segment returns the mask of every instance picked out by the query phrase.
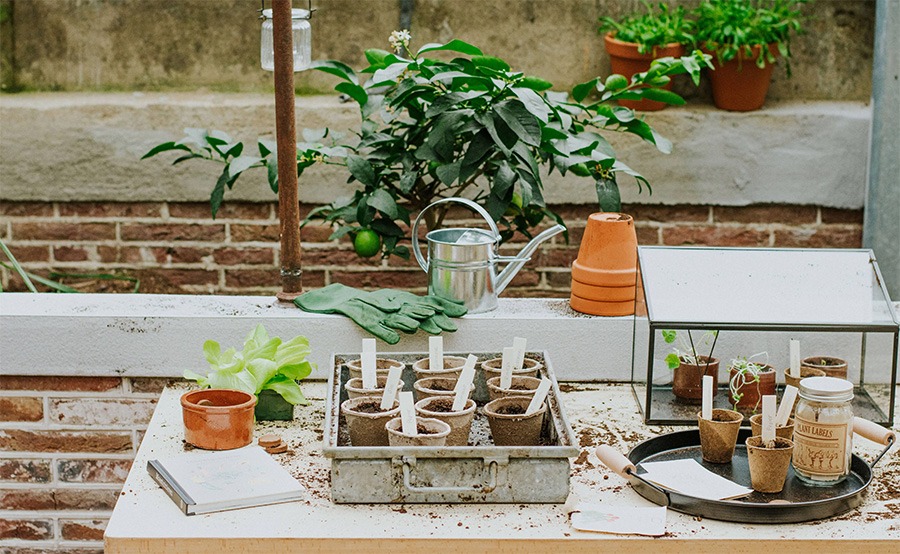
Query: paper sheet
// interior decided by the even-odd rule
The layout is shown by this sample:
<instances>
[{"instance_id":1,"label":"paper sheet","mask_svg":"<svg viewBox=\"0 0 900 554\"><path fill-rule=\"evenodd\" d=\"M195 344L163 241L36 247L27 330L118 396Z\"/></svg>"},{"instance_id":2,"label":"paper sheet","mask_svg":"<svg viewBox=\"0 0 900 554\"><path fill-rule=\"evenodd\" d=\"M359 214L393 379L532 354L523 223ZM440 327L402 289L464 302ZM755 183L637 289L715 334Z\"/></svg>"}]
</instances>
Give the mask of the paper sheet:
<instances>
[{"instance_id":1,"label":"paper sheet","mask_svg":"<svg viewBox=\"0 0 900 554\"><path fill-rule=\"evenodd\" d=\"M590 503L579 503L574 508L571 518L572 527L580 531L589 531L618 534L630 534L650 536L661 536L665 534L666 516L666 507L644 507L610 506L604 504Z\"/></svg>"},{"instance_id":2,"label":"paper sheet","mask_svg":"<svg viewBox=\"0 0 900 554\"><path fill-rule=\"evenodd\" d=\"M683 459L657 462L642 462L639 466L647 472L639 475L644 479L689 496L706 499L721 500L740 498L753 492L752 489L737 484L706 469L695 460L691 459Z\"/></svg>"}]
</instances>

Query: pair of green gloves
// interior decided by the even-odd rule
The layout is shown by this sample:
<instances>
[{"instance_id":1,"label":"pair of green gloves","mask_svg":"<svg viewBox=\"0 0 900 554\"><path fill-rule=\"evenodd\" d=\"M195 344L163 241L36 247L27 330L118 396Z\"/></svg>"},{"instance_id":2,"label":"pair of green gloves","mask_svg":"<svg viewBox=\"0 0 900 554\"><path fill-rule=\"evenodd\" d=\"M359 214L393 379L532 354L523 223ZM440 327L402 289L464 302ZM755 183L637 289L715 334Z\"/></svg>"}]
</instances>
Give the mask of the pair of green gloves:
<instances>
[{"instance_id":1,"label":"pair of green gloves","mask_svg":"<svg viewBox=\"0 0 900 554\"><path fill-rule=\"evenodd\" d=\"M444 331L456 331L457 327L450 318L463 316L467 311L464 304L432 295L420 296L404 291L389 289L382 289L370 292L363 291L340 284L334 284L302 294L294 300L295 305L307 312L345 315L371 334L392 345L399 342L400 336L397 330L411 334L420 329L430 334L437 335Z\"/></svg>"}]
</instances>

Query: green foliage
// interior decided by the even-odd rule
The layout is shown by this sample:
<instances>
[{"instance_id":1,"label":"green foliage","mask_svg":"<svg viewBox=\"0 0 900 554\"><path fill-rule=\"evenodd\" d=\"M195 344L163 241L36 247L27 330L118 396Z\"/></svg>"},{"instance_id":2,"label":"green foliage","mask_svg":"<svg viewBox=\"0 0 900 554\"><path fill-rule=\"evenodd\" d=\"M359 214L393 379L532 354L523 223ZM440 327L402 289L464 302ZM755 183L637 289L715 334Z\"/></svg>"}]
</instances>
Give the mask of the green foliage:
<instances>
[{"instance_id":1,"label":"green foliage","mask_svg":"<svg viewBox=\"0 0 900 554\"><path fill-rule=\"evenodd\" d=\"M508 63L460 40L426 45L414 53L408 49L408 34L395 32L391 40L397 51L369 50L364 53L369 65L359 72L338 61L318 61L310 67L339 78L335 89L359 105L361 121L355 142L340 144L336 136L326 145L327 130L307 135L298 146L298 175L315 162L344 166L357 189L352 196L312 210L306 221L322 220L336 225L333 239L371 229L381 237L383 256L409 257L409 249L400 242L407 237L411 214L440 198L465 195L482 204L500 227L502 240L509 240L517 231L530 238L530 230L548 218L561 223L561 218L545 206L541 168L615 182L616 173L634 176L640 191L647 179L618 160L604 133L627 133L639 137L667 154L672 145L629 109L615 105L616 100L650 98L670 103L684 103L679 95L658 89L674 75L688 72L696 84L702 67L710 67L710 57L695 51L690 57L657 59L647 72L637 74L629 81L620 76L602 81L599 77L574 87L571 94L551 91L552 83L511 69ZM226 192L245 170L266 165L273 190L277 190L274 149L259 142L259 155L247 156L244 146L220 131L189 130L186 138L154 147L145 158L167 150L185 150L174 163L193 158L211 159L225 164L210 200L214 216ZM440 224L446 212L443 206L428 213L427 224L432 228ZM620 211L617 186L614 194L605 194L613 209ZM429 52L454 53L458 57L434 59L423 56Z\"/></svg>"},{"instance_id":2,"label":"green foliage","mask_svg":"<svg viewBox=\"0 0 900 554\"><path fill-rule=\"evenodd\" d=\"M713 52L720 64L733 59L741 53L744 58L752 59L754 46L761 48L762 53L756 61L757 66L764 67L766 63L775 63L775 56L766 46L772 44L776 45L778 52L787 60L791 57L790 40L792 33L801 33L804 18L800 8L809 0L703 0L696 9L697 25L696 42ZM790 66L787 62L788 74Z\"/></svg>"},{"instance_id":3,"label":"green foliage","mask_svg":"<svg viewBox=\"0 0 900 554\"><path fill-rule=\"evenodd\" d=\"M651 52L654 47L660 47L671 43L686 44L693 44L694 40L693 34L694 22L686 17L686 13L682 5L671 10L667 4L660 2L655 10L649 2L643 2L647 13L636 13L630 14L618 21L610 17L601 17L598 31L602 34L611 32L615 38L621 41L638 44L638 51L643 54Z\"/></svg>"},{"instance_id":4,"label":"green foliage","mask_svg":"<svg viewBox=\"0 0 900 554\"><path fill-rule=\"evenodd\" d=\"M664 358L668 368L674 370L684 363L696 366L702 365L704 357L708 361L712 357L719 331L705 331L699 338L695 338L690 330L680 333L674 330L660 330L665 343L674 345L671 352ZM698 353L708 348L708 352L704 356Z\"/></svg>"},{"instance_id":5,"label":"green foliage","mask_svg":"<svg viewBox=\"0 0 900 554\"><path fill-rule=\"evenodd\" d=\"M747 357L738 358L731 360L730 369L735 370L729 382L730 395L735 408L744 395L741 390L744 386L756 384L757 388L760 381L759 374L767 369L765 361L761 363L752 361L752 359L761 356L767 356L767 353L763 352Z\"/></svg>"},{"instance_id":6,"label":"green foliage","mask_svg":"<svg viewBox=\"0 0 900 554\"><path fill-rule=\"evenodd\" d=\"M259 324L246 338L241 352L232 347L222 352L220 343L208 339L203 346L204 353L212 371L204 376L189 370L184 372L184 378L196 381L203 387L235 389L258 395L263 390L273 390L278 393L291 404L308 404L297 382L307 377L315 366L305 359L310 352L309 340L303 336L298 336L284 343L279 337L269 337L263 325Z\"/></svg>"}]
</instances>

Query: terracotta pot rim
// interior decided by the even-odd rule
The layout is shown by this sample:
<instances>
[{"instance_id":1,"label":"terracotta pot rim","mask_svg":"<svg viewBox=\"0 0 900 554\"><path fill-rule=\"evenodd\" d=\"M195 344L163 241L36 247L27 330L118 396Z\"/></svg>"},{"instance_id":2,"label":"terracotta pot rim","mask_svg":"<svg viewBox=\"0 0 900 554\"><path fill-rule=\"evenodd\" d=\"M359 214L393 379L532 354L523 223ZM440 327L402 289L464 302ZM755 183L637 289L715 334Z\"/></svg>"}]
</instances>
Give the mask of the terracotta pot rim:
<instances>
[{"instance_id":1,"label":"terracotta pot rim","mask_svg":"<svg viewBox=\"0 0 900 554\"><path fill-rule=\"evenodd\" d=\"M441 397L434 397L423 399L415 403L415 410L431 418L448 417L467 415L474 412L477 406L474 400L470 398L468 398L462 411L457 411L439 412L426 409L424 406L434 401L441 400L445 400L449 397L443 396Z\"/></svg>"},{"instance_id":2,"label":"terracotta pot rim","mask_svg":"<svg viewBox=\"0 0 900 554\"><path fill-rule=\"evenodd\" d=\"M254 407L258 401L257 396L247 392L235 389L218 389L211 388L207 389L200 389L186 392L181 396L180 403L184 410L199 412L222 413L247 409ZM246 397L246 400L234 404L214 406L202 405L193 402L191 397L196 396L203 396L205 393L221 391L237 394Z\"/></svg>"},{"instance_id":3,"label":"terracotta pot rim","mask_svg":"<svg viewBox=\"0 0 900 554\"><path fill-rule=\"evenodd\" d=\"M811 356L801 360L801 370L804 365L809 367L809 369L822 370L822 368L834 368L846 366L848 365L846 361L840 358L829 356ZM808 360L826 360L830 362L838 361L841 363L833 364L817 364Z\"/></svg>"},{"instance_id":4,"label":"terracotta pot rim","mask_svg":"<svg viewBox=\"0 0 900 554\"><path fill-rule=\"evenodd\" d=\"M372 413L358 412L349 406L362 403L368 401L374 402L380 404L382 398L378 396L363 396L349 399L341 403L340 410L343 414L372 419L376 419L388 416L393 416L400 412L399 400L394 399L394 407L388 410L380 412Z\"/></svg>"},{"instance_id":5,"label":"terracotta pot rim","mask_svg":"<svg viewBox=\"0 0 900 554\"><path fill-rule=\"evenodd\" d=\"M449 424L439 419L416 416L416 420L417 424L435 425L443 429L436 433L431 433L424 435L409 435L402 432L402 418L398 417L391 419L385 424L386 430L390 433L406 438L424 437L440 439L448 436L452 430Z\"/></svg>"},{"instance_id":6,"label":"terracotta pot rim","mask_svg":"<svg viewBox=\"0 0 900 554\"><path fill-rule=\"evenodd\" d=\"M633 216L629 214L621 212L594 212L589 215L587 219L598 221L615 223L626 224L630 221L633 222L634 220Z\"/></svg>"},{"instance_id":7,"label":"terracotta pot rim","mask_svg":"<svg viewBox=\"0 0 900 554\"><path fill-rule=\"evenodd\" d=\"M767 375L771 373L775 373L776 369L772 365L768 364L763 364L763 369L757 373L762 376L763 374ZM735 372L740 371L729 365L729 371L733 371Z\"/></svg>"},{"instance_id":8,"label":"terracotta pot rim","mask_svg":"<svg viewBox=\"0 0 900 554\"><path fill-rule=\"evenodd\" d=\"M680 366L699 368L702 367L719 365L720 359L714 357L704 356L701 355L697 357L701 363L699 364L693 364L687 363L680 358L679 357Z\"/></svg>"},{"instance_id":9,"label":"terracotta pot rim","mask_svg":"<svg viewBox=\"0 0 900 554\"><path fill-rule=\"evenodd\" d=\"M662 57L667 57L669 54L661 55L657 52L664 52L668 50L685 50L685 45L678 42L674 42L652 47L650 52L642 54L638 52L639 47L639 43L625 41L615 38L613 30L604 35L604 41L608 52L611 56L624 57L630 59L642 59L651 60Z\"/></svg>"},{"instance_id":10,"label":"terracotta pot rim","mask_svg":"<svg viewBox=\"0 0 900 554\"><path fill-rule=\"evenodd\" d=\"M494 411L497 406L510 404L522 406L526 409L533 399L529 396L505 396L491 401L486 404L483 409L486 416L490 418L505 420L526 420L541 415L547 411L547 406L546 402L536 411L532 414L527 415L523 414L501 414Z\"/></svg>"},{"instance_id":11,"label":"terracotta pot rim","mask_svg":"<svg viewBox=\"0 0 900 554\"><path fill-rule=\"evenodd\" d=\"M742 423L744 418L743 414L734 410L719 408L715 408L712 410L714 419L718 412L718 414L728 413L731 419L726 420L724 421L712 419L713 420L702 420L708 423L717 424L727 424ZM698 421L702 419L702 412L697 412Z\"/></svg>"}]
</instances>

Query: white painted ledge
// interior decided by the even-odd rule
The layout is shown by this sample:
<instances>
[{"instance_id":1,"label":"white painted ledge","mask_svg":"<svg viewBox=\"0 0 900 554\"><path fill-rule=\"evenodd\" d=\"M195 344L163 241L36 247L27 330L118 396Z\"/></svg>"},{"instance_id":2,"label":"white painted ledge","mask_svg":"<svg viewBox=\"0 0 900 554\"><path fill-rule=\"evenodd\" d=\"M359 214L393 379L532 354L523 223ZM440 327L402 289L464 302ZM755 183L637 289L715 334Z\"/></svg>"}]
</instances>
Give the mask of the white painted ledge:
<instances>
[{"instance_id":1,"label":"white painted ledge","mask_svg":"<svg viewBox=\"0 0 900 554\"><path fill-rule=\"evenodd\" d=\"M0 375L181 377L186 368L205 373L209 369L202 352L203 341L214 338L224 346L240 346L248 331L261 322L272 336L288 338L301 334L309 337L313 351L311 358L321 368L313 377L324 378L332 352L358 352L364 333L350 320L340 316L310 314L265 296L112 295L94 294L71 295L4 293L0 297ZM591 381L602 380L622 381L630 379L632 321L631 317L589 317L570 310L566 299L500 299L499 310L458 319L459 331L445 334L445 351L498 351L516 336L526 337L530 349L548 350L558 377L563 380ZM395 347L378 342L379 352L427 351L427 334L420 332L414 335L404 335Z\"/></svg>"}]
</instances>

